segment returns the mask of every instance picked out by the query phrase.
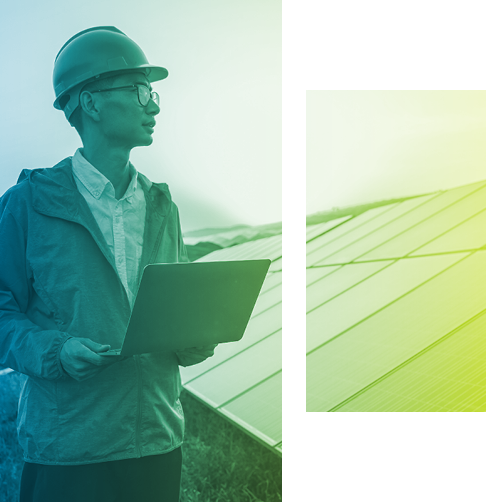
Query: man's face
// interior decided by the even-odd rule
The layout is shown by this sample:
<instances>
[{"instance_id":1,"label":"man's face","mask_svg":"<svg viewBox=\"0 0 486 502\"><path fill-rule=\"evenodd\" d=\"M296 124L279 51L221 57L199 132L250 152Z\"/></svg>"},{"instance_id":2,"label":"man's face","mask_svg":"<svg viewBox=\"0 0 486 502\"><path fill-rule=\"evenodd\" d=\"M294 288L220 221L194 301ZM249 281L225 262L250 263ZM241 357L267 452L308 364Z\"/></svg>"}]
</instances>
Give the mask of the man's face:
<instances>
[{"instance_id":1,"label":"man's face","mask_svg":"<svg viewBox=\"0 0 486 502\"><path fill-rule=\"evenodd\" d=\"M155 124L155 117L161 110L151 98L145 107L140 104L136 88L132 89L124 89L94 94L100 101L101 108L99 127L104 140L111 146L116 147L122 146L130 149L139 146L149 146L153 141L152 136ZM151 91L151 86L144 73L135 72L119 75L114 81L111 87L116 88L137 84L146 85Z\"/></svg>"}]
</instances>

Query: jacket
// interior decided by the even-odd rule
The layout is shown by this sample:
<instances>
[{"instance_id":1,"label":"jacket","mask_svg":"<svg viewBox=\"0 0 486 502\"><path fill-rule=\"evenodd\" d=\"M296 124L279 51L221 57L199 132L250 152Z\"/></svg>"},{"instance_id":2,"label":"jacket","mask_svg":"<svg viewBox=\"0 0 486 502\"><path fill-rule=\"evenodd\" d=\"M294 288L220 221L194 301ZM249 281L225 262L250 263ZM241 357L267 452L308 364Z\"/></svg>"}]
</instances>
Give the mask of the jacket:
<instances>
[{"instance_id":1,"label":"jacket","mask_svg":"<svg viewBox=\"0 0 486 502\"><path fill-rule=\"evenodd\" d=\"M51 168L24 170L17 183L0 198L0 364L27 375L19 400L18 431L25 461L43 464L73 465L124 459L169 452L181 445L183 439L184 419L179 397L181 389L178 357L173 353L145 354L131 357L109 366L93 378L78 382L65 373L59 360L63 343L70 337L87 337L99 343L121 346L130 314L128 298L116 271L114 260L87 204L78 191L72 173L71 157ZM171 262L188 261L181 234L178 212L166 184L149 184L144 176L140 176L147 204L143 248L140 270L149 262Z\"/></svg>"}]
</instances>

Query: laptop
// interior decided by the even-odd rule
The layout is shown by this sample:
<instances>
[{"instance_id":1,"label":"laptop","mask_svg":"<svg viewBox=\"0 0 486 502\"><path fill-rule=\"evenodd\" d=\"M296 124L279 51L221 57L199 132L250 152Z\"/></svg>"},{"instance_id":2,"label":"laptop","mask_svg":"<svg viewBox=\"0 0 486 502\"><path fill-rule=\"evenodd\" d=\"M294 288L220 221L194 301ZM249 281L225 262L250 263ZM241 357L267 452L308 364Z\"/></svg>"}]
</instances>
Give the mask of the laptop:
<instances>
[{"instance_id":1,"label":"laptop","mask_svg":"<svg viewBox=\"0 0 486 502\"><path fill-rule=\"evenodd\" d=\"M182 350L186 348L238 341L243 336L270 265L270 259L257 260L182 263L164 264L150 264L145 267L122 347L105 352L99 355L114 356L127 356L153 352Z\"/></svg>"}]
</instances>

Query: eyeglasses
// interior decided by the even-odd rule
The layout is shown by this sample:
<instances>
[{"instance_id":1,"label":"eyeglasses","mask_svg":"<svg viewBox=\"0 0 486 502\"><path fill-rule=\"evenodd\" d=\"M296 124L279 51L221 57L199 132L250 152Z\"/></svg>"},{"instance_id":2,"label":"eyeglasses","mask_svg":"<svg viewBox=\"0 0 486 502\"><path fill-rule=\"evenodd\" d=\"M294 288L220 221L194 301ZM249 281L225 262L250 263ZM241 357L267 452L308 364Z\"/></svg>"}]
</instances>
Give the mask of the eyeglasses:
<instances>
[{"instance_id":1,"label":"eyeglasses","mask_svg":"<svg viewBox=\"0 0 486 502\"><path fill-rule=\"evenodd\" d=\"M106 92L116 90L130 89L132 90L136 89L137 91L139 103L144 107L147 106L151 98L157 105L159 105L160 99L158 93L154 91L150 91L148 87L142 84L136 84L128 86L116 87L113 88L88 91L92 93L99 92Z\"/></svg>"}]
</instances>

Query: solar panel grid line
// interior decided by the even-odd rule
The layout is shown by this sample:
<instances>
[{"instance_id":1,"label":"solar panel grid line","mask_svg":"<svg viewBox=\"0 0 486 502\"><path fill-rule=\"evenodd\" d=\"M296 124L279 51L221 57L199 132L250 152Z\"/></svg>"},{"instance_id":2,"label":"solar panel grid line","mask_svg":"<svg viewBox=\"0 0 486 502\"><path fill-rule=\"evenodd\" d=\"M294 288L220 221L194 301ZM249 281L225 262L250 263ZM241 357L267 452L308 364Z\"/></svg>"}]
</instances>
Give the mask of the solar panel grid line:
<instances>
[{"instance_id":1,"label":"solar panel grid line","mask_svg":"<svg viewBox=\"0 0 486 502\"><path fill-rule=\"evenodd\" d=\"M466 327L480 319L481 317L486 315L486 308L459 326L455 328L423 349L394 368L367 385L357 392L342 402L336 405L328 411L336 411L346 405L382 382L388 379L391 375L395 374L404 368L408 366L414 361L418 359L428 352L440 345L445 341L458 333Z\"/></svg>"},{"instance_id":2,"label":"solar panel grid line","mask_svg":"<svg viewBox=\"0 0 486 502\"><path fill-rule=\"evenodd\" d=\"M442 240L449 235L452 235L462 228L467 228L466 235L470 235L476 238L481 235L481 245L465 249L480 249L486 245L486 238L483 238L481 234L469 230L468 225L481 217L479 228L483 228L486 227L486 208L484 208L477 213L471 216L462 222L452 227L441 235L436 237L410 253L410 255L416 255L420 251L424 254L435 254L437 251L431 253L423 250L432 247L435 242ZM456 252L465 248L461 248L457 250L451 250L448 252ZM470 230L478 230L474 228Z\"/></svg>"},{"instance_id":3,"label":"solar panel grid line","mask_svg":"<svg viewBox=\"0 0 486 502\"><path fill-rule=\"evenodd\" d=\"M373 258L378 258L372 254L375 249L384 247L388 242L400 242L394 240L408 235L421 225L426 224L432 219L440 216L443 212L448 210L455 204L465 200L471 195L481 190L484 186L468 185L451 191L440 193L433 197L429 197L425 203L403 215L401 219L389 230L393 230L387 233L385 228L378 229L378 231L367 236L364 242L359 242L335 255L332 261L337 263L356 261L363 261L371 254ZM377 256L383 258L390 258L389 252L382 256ZM398 256L403 256L408 253L401 252ZM325 258L324 262L331 258Z\"/></svg>"},{"instance_id":4,"label":"solar panel grid line","mask_svg":"<svg viewBox=\"0 0 486 502\"><path fill-rule=\"evenodd\" d=\"M263 310L259 312L255 315L254 316L252 315L250 319L250 322L257 317L264 314L269 310L279 304L283 302L280 299L280 301L274 304L269 306Z\"/></svg>"},{"instance_id":5,"label":"solar panel grid line","mask_svg":"<svg viewBox=\"0 0 486 502\"><path fill-rule=\"evenodd\" d=\"M390 204L392 205L374 208L351 218L338 227L314 240L307 244L306 249L306 254L308 255L316 250L328 245L344 237L355 230L355 229L367 224L377 218L382 214L392 209L398 204Z\"/></svg>"},{"instance_id":6,"label":"solar panel grid line","mask_svg":"<svg viewBox=\"0 0 486 502\"><path fill-rule=\"evenodd\" d=\"M349 220L353 216L349 215L344 217L329 221L319 225L315 225L315 227L319 227L306 232L306 242L308 243L313 240L336 228L344 223Z\"/></svg>"},{"instance_id":7,"label":"solar panel grid line","mask_svg":"<svg viewBox=\"0 0 486 502\"><path fill-rule=\"evenodd\" d=\"M415 258L425 258L433 256L441 256L459 254L469 253L473 253L484 248L473 248L471 249L467 249L455 251L443 252L439 252L431 254L416 255L396 256L392 256L384 258L380 258L364 260L350 262L348 263L334 263L323 265L318 268L333 267L339 267L348 266L359 264L375 263L386 262L390 261L397 262L401 260L409 260ZM315 268L314 266L311 268Z\"/></svg>"},{"instance_id":8,"label":"solar panel grid line","mask_svg":"<svg viewBox=\"0 0 486 502\"><path fill-rule=\"evenodd\" d=\"M268 291L279 285L281 285L282 281L282 276L281 272L276 271L278 272L268 272L262 286L261 293L259 294L264 294Z\"/></svg>"},{"instance_id":9,"label":"solar panel grid line","mask_svg":"<svg viewBox=\"0 0 486 502\"><path fill-rule=\"evenodd\" d=\"M269 270L269 271L276 272L282 272L282 256L271 262L271 264Z\"/></svg>"},{"instance_id":10,"label":"solar panel grid line","mask_svg":"<svg viewBox=\"0 0 486 502\"><path fill-rule=\"evenodd\" d=\"M282 331L281 328L268 334L261 338L257 341L250 345L246 346L239 351L232 354L225 359L222 360L205 370L198 373L194 376L184 381L184 385L188 384L200 377L209 373L218 367L222 365L246 351L254 347L259 343Z\"/></svg>"},{"instance_id":11,"label":"solar panel grid line","mask_svg":"<svg viewBox=\"0 0 486 502\"><path fill-rule=\"evenodd\" d=\"M320 246L312 250L312 243L306 246L306 260L307 266L319 264L329 256L345 248L350 244L373 232L377 228L384 225L388 221L395 216L396 212L402 209L404 203L394 204L389 210L384 211L360 225L342 235L337 239L335 239L322 245L322 240Z\"/></svg>"},{"instance_id":12,"label":"solar panel grid line","mask_svg":"<svg viewBox=\"0 0 486 502\"><path fill-rule=\"evenodd\" d=\"M186 385L189 390L198 392L216 408L234 396L240 394L248 388L264 380L269 376L282 369L281 360L282 341L281 336L275 335L264 340L250 349L242 352L229 363L228 362L222 364ZM247 371L250 366L252 371Z\"/></svg>"},{"instance_id":13,"label":"solar panel grid line","mask_svg":"<svg viewBox=\"0 0 486 502\"><path fill-rule=\"evenodd\" d=\"M398 239L403 238L408 233L416 231L420 226L434 223L432 220L444 215L445 211L452 211L452 216L456 218L459 211L457 209L457 204L466 204L471 201L468 198L480 195L479 200L483 197L482 191L485 189L485 182L481 182L478 187L476 184L462 187L461 188L442 193L440 197L442 197L446 200L452 197L462 190L465 193L456 198L449 204L442 207L433 213L393 236L387 239L382 241L374 247L369 249L359 256L355 257L353 261L362 260L362 258L377 252L378 249L383 248L387 245L394 242L399 242ZM405 256L412 251L407 251L399 256ZM378 256L381 258L390 258L385 252L385 256ZM431 202L441 200L433 198ZM477 201L481 204L481 200Z\"/></svg>"},{"instance_id":14,"label":"solar panel grid line","mask_svg":"<svg viewBox=\"0 0 486 502\"><path fill-rule=\"evenodd\" d=\"M252 318L253 318L266 311L279 303L283 302L282 301L281 285L267 291L259 297L255 305L254 309L252 313Z\"/></svg>"},{"instance_id":15,"label":"solar panel grid line","mask_svg":"<svg viewBox=\"0 0 486 502\"><path fill-rule=\"evenodd\" d=\"M225 402L220 404L217 408L222 408L227 406L234 401L239 398L243 396L263 383L273 378L281 373L283 371L280 369L276 371L273 374L269 375L255 384L236 395L229 399Z\"/></svg>"},{"instance_id":16,"label":"solar panel grid line","mask_svg":"<svg viewBox=\"0 0 486 502\"><path fill-rule=\"evenodd\" d=\"M325 263L329 260L332 260L332 256L343 254L348 248L352 248L360 245L364 240L368 239L378 232L383 231L387 227L395 225L396 226L397 221L401 219L403 220L406 216L418 211L423 206L428 203L431 199L438 198L437 194L430 196L425 196L414 199L410 199L400 203L394 208L394 210L387 213L388 219L384 218L383 224L372 229L367 233L362 234L356 239L346 243L345 245L328 254L315 264ZM346 263L353 261L353 258L345 258L341 260L336 260L337 262ZM354 256L354 252L350 254Z\"/></svg>"},{"instance_id":17,"label":"solar panel grid line","mask_svg":"<svg viewBox=\"0 0 486 502\"><path fill-rule=\"evenodd\" d=\"M281 257L281 243L282 237L280 233L279 235L247 242L226 248L214 251L200 258L198 261L212 261L229 259L233 260L263 258L267 258L273 261Z\"/></svg>"},{"instance_id":18,"label":"solar panel grid line","mask_svg":"<svg viewBox=\"0 0 486 502\"><path fill-rule=\"evenodd\" d=\"M458 228L464 224L477 216L482 213L486 215L486 208L482 209L476 213L471 215L464 220L451 227L447 230L430 240L424 244L418 247L412 251L408 253L408 255L412 254L436 240L444 236L448 233ZM477 249L479 248L475 248L473 249Z\"/></svg>"},{"instance_id":19,"label":"solar panel grid line","mask_svg":"<svg viewBox=\"0 0 486 502\"><path fill-rule=\"evenodd\" d=\"M318 269L313 267L306 267L306 288L310 286L324 277L328 275L333 273L343 267L345 265L338 265L335 267L318 267ZM328 270L322 270L326 268ZM309 278L312 274L312 278ZM334 268L334 270L330 269Z\"/></svg>"},{"instance_id":20,"label":"solar panel grid line","mask_svg":"<svg viewBox=\"0 0 486 502\"><path fill-rule=\"evenodd\" d=\"M282 374L280 372L267 380L262 382L247 393L241 396L220 410L229 413L255 428L270 438L276 443L281 442L282 438Z\"/></svg>"},{"instance_id":21,"label":"solar panel grid line","mask_svg":"<svg viewBox=\"0 0 486 502\"><path fill-rule=\"evenodd\" d=\"M341 332L335 335L321 344L306 352L306 355L309 355L335 340L372 317L383 311L391 305L396 303L406 296L409 295L424 285L431 282L434 279L453 267L467 258L474 253L468 254L465 253L465 256L452 263L446 267L436 274L432 275L432 276L393 300L377 310L373 312L347 328ZM399 262L398 259L394 264Z\"/></svg>"},{"instance_id":22,"label":"solar panel grid line","mask_svg":"<svg viewBox=\"0 0 486 502\"><path fill-rule=\"evenodd\" d=\"M318 305L306 311L306 315L313 311L328 303L339 296L344 294L353 288L363 283L372 277L381 272L386 268L397 262L395 261L390 261L389 263L371 273L371 274L367 275L353 284L327 299ZM332 273L319 280L321 281L330 277L332 281ZM313 285L316 285L318 281Z\"/></svg>"}]
</instances>

